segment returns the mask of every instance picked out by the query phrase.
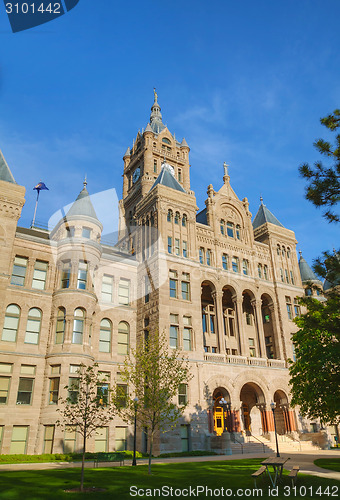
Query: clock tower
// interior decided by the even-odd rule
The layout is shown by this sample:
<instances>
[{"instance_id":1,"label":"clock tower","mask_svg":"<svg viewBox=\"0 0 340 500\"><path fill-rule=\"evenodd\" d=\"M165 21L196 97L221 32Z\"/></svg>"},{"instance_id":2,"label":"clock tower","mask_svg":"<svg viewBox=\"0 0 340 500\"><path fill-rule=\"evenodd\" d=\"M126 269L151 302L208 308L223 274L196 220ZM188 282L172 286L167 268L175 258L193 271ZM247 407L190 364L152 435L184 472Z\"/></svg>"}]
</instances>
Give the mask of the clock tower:
<instances>
[{"instance_id":1,"label":"clock tower","mask_svg":"<svg viewBox=\"0 0 340 500\"><path fill-rule=\"evenodd\" d=\"M189 153L190 149L185 140L179 142L162 121L161 109L158 102L158 95L154 89L154 102L151 108L150 120L145 129L138 132L131 148L129 146L124 156L123 191L123 197L120 203L120 232L121 236L130 232L132 227L138 224L137 217L138 205L150 191L161 173L164 164L166 164L173 177L182 188L184 192L190 193Z\"/></svg>"}]
</instances>

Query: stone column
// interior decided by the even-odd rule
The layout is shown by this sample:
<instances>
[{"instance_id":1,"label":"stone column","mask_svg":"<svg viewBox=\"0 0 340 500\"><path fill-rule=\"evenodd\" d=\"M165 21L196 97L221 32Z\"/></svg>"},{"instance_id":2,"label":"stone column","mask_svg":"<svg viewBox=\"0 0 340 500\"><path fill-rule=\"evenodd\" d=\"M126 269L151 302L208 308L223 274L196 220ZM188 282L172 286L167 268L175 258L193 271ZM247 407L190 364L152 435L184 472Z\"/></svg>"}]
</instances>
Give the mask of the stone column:
<instances>
[{"instance_id":1,"label":"stone column","mask_svg":"<svg viewBox=\"0 0 340 500\"><path fill-rule=\"evenodd\" d=\"M217 330L216 334L218 338L219 353L225 353L224 329L223 316L222 300L223 294L221 291L213 291L212 296L214 301L215 309L216 326Z\"/></svg>"},{"instance_id":2,"label":"stone column","mask_svg":"<svg viewBox=\"0 0 340 500\"><path fill-rule=\"evenodd\" d=\"M240 355L247 356L248 353L247 348L247 344L245 339L243 323L242 306L242 298L233 294L232 299L234 305L235 315L235 325L237 330L238 340Z\"/></svg>"},{"instance_id":3,"label":"stone column","mask_svg":"<svg viewBox=\"0 0 340 500\"><path fill-rule=\"evenodd\" d=\"M259 357L264 358L266 358L266 351L264 333L262 318L261 311L261 307L262 303L261 300L255 299L251 300L251 302L253 309L256 328L258 340L259 350Z\"/></svg>"},{"instance_id":4,"label":"stone column","mask_svg":"<svg viewBox=\"0 0 340 500\"><path fill-rule=\"evenodd\" d=\"M285 359L284 356L284 348L279 330L277 326L278 322L277 323L276 318L278 318L277 309L276 305L273 303L269 305L270 314L271 316L271 320L275 342L276 358L279 359Z\"/></svg>"}]
</instances>

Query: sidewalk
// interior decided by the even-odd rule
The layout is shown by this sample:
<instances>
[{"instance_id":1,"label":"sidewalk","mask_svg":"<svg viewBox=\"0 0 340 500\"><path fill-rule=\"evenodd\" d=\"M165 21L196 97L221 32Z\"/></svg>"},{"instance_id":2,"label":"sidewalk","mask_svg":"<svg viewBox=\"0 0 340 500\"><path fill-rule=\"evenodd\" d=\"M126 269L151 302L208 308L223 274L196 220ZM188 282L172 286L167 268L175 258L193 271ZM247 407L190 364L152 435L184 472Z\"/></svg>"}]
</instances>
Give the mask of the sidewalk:
<instances>
[{"instance_id":1,"label":"sidewalk","mask_svg":"<svg viewBox=\"0 0 340 500\"><path fill-rule=\"evenodd\" d=\"M313 451L281 453L281 455L290 459L285 465L286 469L291 470L295 464L300 466L300 472L326 478L340 480L340 472L320 468L314 464L314 460L321 458L340 458L340 451L318 450ZM219 461L223 461L253 458L267 458L269 454L249 453L244 454L224 455L190 457L160 458L154 458L152 463L175 463L196 462ZM0 471L17 471L59 469L74 468L82 466L80 462L74 462L70 463L66 462L52 463L34 463L12 464L0 464ZM144 465L148 463L148 459L137 459L137 465ZM85 463L85 468L93 468L95 462L89 461ZM100 464L100 467L111 467L116 466L111 463ZM125 465L131 466L131 459L125 461Z\"/></svg>"}]
</instances>

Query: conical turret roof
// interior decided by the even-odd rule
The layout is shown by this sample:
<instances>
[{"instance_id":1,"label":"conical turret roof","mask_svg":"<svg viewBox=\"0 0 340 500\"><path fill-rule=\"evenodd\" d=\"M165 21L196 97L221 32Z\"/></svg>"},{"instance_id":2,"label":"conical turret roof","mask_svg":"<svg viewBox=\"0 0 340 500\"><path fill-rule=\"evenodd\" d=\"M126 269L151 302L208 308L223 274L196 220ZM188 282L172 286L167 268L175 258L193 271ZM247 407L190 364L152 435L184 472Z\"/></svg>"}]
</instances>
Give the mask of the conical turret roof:
<instances>
[{"instance_id":1,"label":"conical turret roof","mask_svg":"<svg viewBox=\"0 0 340 500\"><path fill-rule=\"evenodd\" d=\"M261 203L253 222L253 228L255 229L266 223L270 223L281 227L284 227L278 220L263 203L262 197L261 199Z\"/></svg>"},{"instance_id":2,"label":"conical turret roof","mask_svg":"<svg viewBox=\"0 0 340 500\"><path fill-rule=\"evenodd\" d=\"M16 182L11 172L3 155L0 149L0 180L11 183L16 184Z\"/></svg>"},{"instance_id":3,"label":"conical turret roof","mask_svg":"<svg viewBox=\"0 0 340 500\"><path fill-rule=\"evenodd\" d=\"M300 251L299 268L302 282L304 283L309 281L321 283L307 262L302 256L302 254Z\"/></svg>"},{"instance_id":4,"label":"conical turret roof","mask_svg":"<svg viewBox=\"0 0 340 500\"><path fill-rule=\"evenodd\" d=\"M86 186L87 184L85 180L84 187L71 207L67 213L65 218L69 219L75 216L80 216L89 217L95 219L99 221L92 203L88 192Z\"/></svg>"}]
</instances>

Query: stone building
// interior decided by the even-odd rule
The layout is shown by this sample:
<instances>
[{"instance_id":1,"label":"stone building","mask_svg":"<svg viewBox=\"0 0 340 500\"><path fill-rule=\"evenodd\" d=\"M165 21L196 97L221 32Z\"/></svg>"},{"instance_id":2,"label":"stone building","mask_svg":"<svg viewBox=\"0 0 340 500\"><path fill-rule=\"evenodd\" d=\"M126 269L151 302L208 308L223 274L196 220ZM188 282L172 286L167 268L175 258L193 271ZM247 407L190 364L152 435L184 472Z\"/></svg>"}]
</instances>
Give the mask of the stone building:
<instances>
[{"instance_id":1,"label":"stone building","mask_svg":"<svg viewBox=\"0 0 340 500\"><path fill-rule=\"evenodd\" d=\"M58 398L66 396L64 387L76 377L78 364L96 361L103 376L103 392L107 389L107 380L119 380L119 365L138 338L156 330L169 332L169 349L179 347L190 360L192 380L179 388L178 404L189 403L184 416L175 430L159 436L156 452L198 449L221 449L221 434L226 428L238 441L247 436L271 440L274 428L271 402L277 403L275 412L278 434L293 436L301 427L301 422L290 405L287 360L293 357L291 335L295 328L293 318L301 312L296 298L304 294L296 251L296 239L293 231L284 227L262 202L253 221L247 198L240 200L231 187L228 167L225 163L222 186L216 190L209 184L205 209L198 212L195 195L190 186L189 147L184 138L180 143L163 123L156 92L149 123L124 155L123 196L120 202L119 241L110 245L102 239L102 224L98 219L84 181L84 187L70 209L50 231L36 227L26 228L17 225L24 202L25 188L17 184L4 158L0 152L0 333L0 453L36 453L80 449L80 439L71 427L64 432L56 426ZM89 450L113 450L132 447L132 429L117 417L109 427L100 429L89 443ZM138 448L147 449L147 435L138 430Z\"/></svg>"}]
</instances>

